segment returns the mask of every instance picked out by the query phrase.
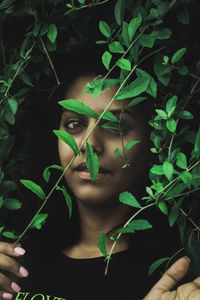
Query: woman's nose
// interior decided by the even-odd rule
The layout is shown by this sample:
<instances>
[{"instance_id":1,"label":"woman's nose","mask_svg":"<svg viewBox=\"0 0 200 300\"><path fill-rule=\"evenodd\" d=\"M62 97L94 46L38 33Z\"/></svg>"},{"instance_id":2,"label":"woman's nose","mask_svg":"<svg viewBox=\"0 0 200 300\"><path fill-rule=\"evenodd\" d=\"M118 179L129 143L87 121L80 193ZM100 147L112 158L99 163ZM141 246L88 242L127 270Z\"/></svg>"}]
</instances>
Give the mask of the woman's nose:
<instances>
[{"instance_id":1,"label":"woman's nose","mask_svg":"<svg viewBox=\"0 0 200 300\"><path fill-rule=\"evenodd\" d=\"M100 133L98 128L95 128L88 138L87 140L88 142L92 147L94 152L95 152L99 155L103 153L104 149L103 137L101 135L101 133ZM84 152L86 151L86 143L85 143L82 148L81 151Z\"/></svg>"}]
</instances>

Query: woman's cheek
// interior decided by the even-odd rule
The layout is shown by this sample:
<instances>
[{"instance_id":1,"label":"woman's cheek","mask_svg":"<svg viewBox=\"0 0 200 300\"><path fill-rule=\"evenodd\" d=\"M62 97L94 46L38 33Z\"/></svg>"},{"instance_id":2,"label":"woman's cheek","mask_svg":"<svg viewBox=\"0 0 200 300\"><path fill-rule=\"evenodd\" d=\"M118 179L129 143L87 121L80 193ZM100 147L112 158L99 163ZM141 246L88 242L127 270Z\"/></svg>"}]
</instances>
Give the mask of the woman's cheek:
<instances>
[{"instance_id":1,"label":"woman's cheek","mask_svg":"<svg viewBox=\"0 0 200 300\"><path fill-rule=\"evenodd\" d=\"M59 138L58 145L58 151L60 160L62 167L66 167L69 163L73 157L74 154L71 148L65 143L61 140Z\"/></svg>"}]
</instances>

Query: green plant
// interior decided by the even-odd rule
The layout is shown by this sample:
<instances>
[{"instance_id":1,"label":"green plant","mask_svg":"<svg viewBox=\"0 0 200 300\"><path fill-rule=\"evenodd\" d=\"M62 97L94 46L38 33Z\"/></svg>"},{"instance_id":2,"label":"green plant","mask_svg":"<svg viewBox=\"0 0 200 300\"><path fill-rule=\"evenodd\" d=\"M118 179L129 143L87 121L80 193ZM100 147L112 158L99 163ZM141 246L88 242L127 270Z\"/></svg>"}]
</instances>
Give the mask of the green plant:
<instances>
[{"instance_id":1,"label":"green plant","mask_svg":"<svg viewBox=\"0 0 200 300\"><path fill-rule=\"evenodd\" d=\"M152 144L151 152L156 158L157 163L152 166L149 175L151 185L146 188L147 195L140 200L125 191L119 195L119 202L135 207L136 212L127 222L110 237L113 241L113 247L108 255L106 248L106 241L107 237L105 233L100 236L98 245L106 259L107 263L106 272L115 245L122 234L151 228L151 224L144 219L135 219L142 211L154 206L162 212L168 218L171 228L176 223L179 228L181 241L185 250L192 258L192 270L199 275L200 265L199 251L200 243L199 239L200 229L199 217L200 159L199 99L200 63L198 51L199 41L193 38L196 21L200 19L197 12L198 2L194 0L171 1L151 0L128 1L118 0L111 7L114 17L111 23L104 19L97 20L102 39L95 42L99 44L105 44L107 49L102 56L102 62L107 72L103 79L98 77L86 87L85 92L92 93L94 97L98 96L102 90L109 86L120 83L117 93L99 117L89 108L74 100L60 101L60 105L79 113L93 117L98 120L79 149L73 137L65 132L55 130L54 133L71 147L75 156L65 170L55 164L45 168L43 175L46 182L49 182L50 170L54 168L62 170L62 174L47 196L39 185L29 180L21 180L22 183L44 201L34 217L21 235L17 234L13 231L7 231L3 223L1 229L2 235L19 241L30 227L40 229L48 215L40 212L55 189L61 190L66 200L71 215L71 199L64 186L59 186L62 178L86 141L87 145L86 163L93 181L98 173L98 159L87 139L102 117L108 122L103 125L121 131L120 121L107 111L112 102L130 98L129 107L145 101L154 101L148 97L154 98L155 112L149 124L152 128L151 136ZM64 47L59 46L59 32L71 30L72 20L69 16L73 15L78 25L78 14L92 7L106 5L108 1L47 1L35 1L28 3L4 0L0 5L1 26L5 26L10 19L17 17L31 16L26 27L26 35L19 47L14 46L9 55L9 64L6 52L3 31L1 31L1 55L2 59L1 90L1 110L0 115L2 127L0 137L2 142L0 159L2 164L1 179L1 202L6 208L19 209L20 205L18 199L8 200L8 194L17 188L15 181L10 180L12 174L7 171L9 154L14 148L14 139L11 134L18 108L42 76L37 67L44 60L44 72L47 76L53 74L56 86L60 82L50 55L57 51L70 52L72 45L84 41L85 35L77 37L76 25L73 33L69 32L71 37ZM124 167L129 167L125 151L139 141L133 141L128 145L123 145L123 134L121 133L123 149L123 154L117 148L114 154L124 160ZM162 263L166 262L170 258L161 258L150 267L150 274ZM120 69L120 77L111 80L107 78L116 67Z\"/></svg>"}]
</instances>

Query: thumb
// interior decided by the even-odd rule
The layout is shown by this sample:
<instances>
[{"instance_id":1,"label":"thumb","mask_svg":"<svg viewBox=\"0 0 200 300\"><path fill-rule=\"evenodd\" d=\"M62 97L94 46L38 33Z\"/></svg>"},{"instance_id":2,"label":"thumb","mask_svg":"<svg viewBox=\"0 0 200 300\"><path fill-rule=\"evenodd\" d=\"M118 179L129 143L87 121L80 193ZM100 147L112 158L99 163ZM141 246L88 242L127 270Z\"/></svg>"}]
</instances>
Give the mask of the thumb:
<instances>
[{"instance_id":1,"label":"thumb","mask_svg":"<svg viewBox=\"0 0 200 300\"><path fill-rule=\"evenodd\" d=\"M159 300L164 293L170 291L184 276L187 272L188 268L189 268L190 260L188 257L184 256L178 260L165 272L161 278L153 287L148 294L143 300Z\"/></svg>"}]
</instances>

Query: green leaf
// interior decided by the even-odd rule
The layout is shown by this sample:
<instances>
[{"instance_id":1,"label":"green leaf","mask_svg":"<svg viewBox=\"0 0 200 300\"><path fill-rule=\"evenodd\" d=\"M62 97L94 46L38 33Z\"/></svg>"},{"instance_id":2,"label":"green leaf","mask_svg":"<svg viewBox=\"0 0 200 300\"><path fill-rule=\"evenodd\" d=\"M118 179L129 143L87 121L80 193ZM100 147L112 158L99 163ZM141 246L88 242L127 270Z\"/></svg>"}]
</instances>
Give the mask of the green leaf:
<instances>
[{"instance_id":1,"label":"green leaf","mask_svg":"<svg viewBox=\"0 0 200 300\"><path fill-rule=\"evenodd\" d=\"M119 121L117 117L111 112L107 110L102 117L102 119L109 120L107 121L115 122L119 123ZM101 112L100 111L99 116L101 116L103 112Z\"/></svg>"},{"instance_id":2,"label":"green leaf","mask_svg":"<svg viewBox=\"0 0 200 300\"><path fill-rule=\"evenodd\" d=\"M154 67L154 71L158 79L164 86L168 86L169 83L171 78L172 66L163 64L163 57L161 55L157 55L155 56Z\"/></svg>"},{"instance_id":3,"label":"green leaf","mask_svg":"<svg viewBox=\"0 0 200 300\"><path fill-rule=\"evenodd\" d=\"M197 133L194 147L194 150L193 150L196 157L199 159L200 155L200 127Z\"/></svg>"},{"instance_id":4,"label":"green leaf","mask_svg":"<svg viewBox=\"0 0 200 300\"><path fill-rule=\"evenodd\" d=\"M43 214L39 214L34 217L31 223L30 228L32 228L41 229L43 224L45 223L46 219L48 216L48 214L46 213L41 213Z\"/></svg>"},{"instance_id":5,"label":"green leaf","mask_svg":"<svg viewBox=\"0 0 200 300\"><path fill-rule=\"evenodd\" d=\"M141 14L137 14L139 15L137 17L132 19L129 24L128 29L129 40L132 41L133 38L137 30L141 24L142 23L142 19Z\"/></svg>"},{"instance_id":6,"label":"green leaf","mask_svg":"<svg viewBox=\"0 0 200 300\"><path fill-rule=\"evenodd\" d=\"M194 117L190 112L185 110L186 111L181 111L177 113L177 116L182 119L193 119Z\"/></svg>"},{"instance_id":7,"label":"green leaf","mask_svg":"<svg viewBox=\"0 0 200 300\"><path fill-rule=\"evenodd\" d=\"M93 149L91 145L87 142L86 143L86 165L89 171L92 183L95 180L97 175L99 171L99 160L96 152L94 153L93 154Z\"/></svg>"},{"instance_id":8,"label":"green leaf","mask_svg":"<svg viewBox=\"0 0 200 300\"><path fill-rule=\"evenodd\" d=\"M143 34L140 39L140 44L144 47L152 48L154 44L155 40L155 36L154 38L151 34Z\"/></svg>"},{"instance_id":9,"label":"green leaf","mask_svg":"<svg viewBox=\"0 0 200 300\"><path fill-rule=\"evenodd\" d=\"M145 230L153 228L151 227L153 226L149 223L150 222L144 219L135 219L137 220L132 220L131 222L134 229L135 230Z\"/></svg>"},{"instance_id":10,"label":"green leaf","mask_svg":"<svg viewBox=\"0 0 200 300\"><path fill-rule=\"evenodd\" d=\"M179 152L176 156L176 165L180 168L185 170L186 168L187 170L187 159L185 154L181 152Z\"/></svg>"},{"instance_id":11,"label":"green leaf","mask_svg":"<svg viewBox=\"0 0 200 300\"><path fill-rule=\"evenodd\" d=\"M155 78L151 77L149 85L146 91L146 93L150 94L153 98L156 98L157 96L157 84L154 79Z\"/></svg>"},{"instance_id":12,"label":"green leaf","mask_svg":"<svg viewBox=\"0 0 200 300\"><path fill-rule=\"evenodd\" d=\"M12 232L8 231L4 231L2 234L4 237L12 239L16 239L19 237L16 235Z\"/></svg>"},{"instance_id":13,"label":"green leaf","mask_svg":"<svg viewBox=\"0 0 200 300\"><path fill-rule=\"evenodd\" d=\"M150 78L139 77L121 91L118 94L115 98L117 100L122 100L128 98L132 98L137 96L144 92L145 92L148 87L150 82Z\"/></svg>"},{"instance_id":14,"label":"green leaf","mask_svg":"<svg viewBox=\"0 0 200 300\"><path fill-rule=\"evenodd\" d=\"M77 1L81 4L84 4L86 0L79 0Z\"/></svg>"},{"instance_id":15,"label":"green leaf","mask_svg":"<svg viewBox=\"0 0 200 300\"><path fill-rule=\"evenodd\" d=\"M120 67L121 69L125 69L126 70L131 71L131 63L128 59L122 58L121 58L117 60L116 65Z\"/></svg>"},{"instance_id":16,"label":"green leaf","mask_svg":"<svg viewBox=\"0 0 200 300\"><path fill-rule=\"evenodd\" d=\"M75 140L74 137L67 132L63 130L53 130L53 133L59 138L65 142L63 143L65 143L71 148L75 155L77 155L78 152L79 154L79 150Z\"/></svg>"},{"instance_id":17,"label":"green leaf","mask_svg":"<svg viewBox=\"0 0 200 300\"><path fill-rule=\"evenodd\" d=\"M138 104L147 99L147 97L137 97L133 99L132 99L130 103L129 104L124 107L126 108L133 107Z\"/></svg>"},{"instance_id":18,"label":"green leaf","mask_svg":"<svg viewBox=\"0 0 200 300\"><path fill-rule=\"evenodd\" d=\"M156 111L159 116L163 119L167 119L168 117L167 113L163 110L159 109L154 110Z\"/></svg>"},{"instance_id":19,"label":"green leaf","mask_svg":"<svg viewBox=\"0 0 200 300\"><path fill-rule=\"evenodd\" d=\"M185 25L189 25L189 14L187 10L185 9L180 9L182 10L178 10L177 15L179 22Z\"/></svg>"},{"instance_id":20,"label":"green leaf","mask_svg":"<svg viewBox=\"0 0 200 300\"><path fill-rule=\"evenodd\" d=\"M154 271L162 264L169 260L171 258L169 257L164 257L166 258L162 258L156 261L152 264L150 266L148 272L148 276L151 276Z\"/></svg>"},{"instance_id":21,"label":"green leaf","mask_svg":"<svg viewBox=\"0 0 200 300\"><path fill-rule=\"evenodd\" d=\"M163 214L168 215L168 209L166 203L163 201L159 202L158 201L158 206L160 210Z\"/></svg>"},{"instance_id":22,"label":"green leaf","mask_svg":"<svg viewBox=\"0 0 200 300\"><path fill-rule=\"evenodd\" d=\"M182 173L181 172L180 177L184 183L188 186L189 190L191 187L193 178L192 174L187 171L186 171Z\"/></svg>"},{"instance_id":23,"label":"green leaf","mask_svg":"<svg viewBox=\"0 0 200 300\"><path fill-rule=\"evenodd\" d=\"M37 184L30 180L22 179L19 181L29 189L41 199L45 200L43 199L45 199L45 194L42 188Z\"/></svg>"},{"instance_id":24,"label":"green leaf","mask_svg":"<svg viewBox=\"0 0 200 300\"><path fill-rule=\"evenodd\" d=\"M112 55L109 53L111 52L105 51L102 56L102 61L106 69L109 70L109 66L112 58Z\"/></svg>"},{"instance_id":25,"label":"green leaf","mask_svg":"<svg viewBox=\"0 0 200 300\"><path fill-rule=\"evenodd\" d=\"M54 44L56 40L57 36L57 28L55 24L50 24L49 27L47 36L51 43Z\"/></svg>"},{"instance_id":26,"label":"green leaf","mask_svg":"<svg viewBox=\"0 0 200 300\"><path fill-rule=\"evenodd\" d=\"M3 0L2 2L1 0L0 9L4 9L9 7L9 6L15 2L15 0Z\"/></svg>"},{"instance_id":27,"label":"green leaf","mask_svg":"<svg viewBox=\"0 0 200 300\"><path fill-rule=\"evenodd\" d=\"M170 227L172 227L176 221L178 217L180 210L181 205L183 201L183 197L182 199L179 199L172 207L169 213L168 219Z\"/></svg>"},{"instance_id":28,"label":"green leaf","mask_svg":"<svg viewBox=\"0 0 200 300\"><path fill-rule=\"evenodd\" d=\"M181 75L187 75L189 71L187 66L186 65L182 65L178 67L177 72Z\"/></svg>"},{"instance_id":29,"label":"green leaf","mask_svg":"<svg viewBox=\"0 0 200 300\"><path fill-rule=\"evenodd\" d=\"M128 142L125 146L124 149L125 151L129 149L135 145L136 144L142 142L140 141L130 141L132 142Z\"/></svg>"},{"instance_id":30,"label":"green leaf","mask_svg":"<svg viewBox=\"0 0 200 300\"><path fill-rule=\"evenodd\" d=\"M163 165L163 170L164 174L169 181L171 180L173 173L174 169L173 166L170 162L166 161L165 161Z\"/></svg>"},{"instance_id":31,"label":"green leaf","mask_svg":"<svg viewBox=\"0 0 200 300\"><path fill-rule=\"evenodd\" d=\"M173 198L179 196L187 187L185 183L178 183L173 187L169 189L171 190L167 191L168 192L164 195L168 198L169 196L169 198Z\"/></svg>"},{"instance_id":32,"label":"green leaf","mask_svg":"<svg viewBox=\"0 0 200 300\"><path fill-rule=\"evenodd\" d=\"M109 51L113 53L124 53L125 51L123 47L118 41L115 41L109 44Z\"/></svg>"},{"instance_id":33,"label":"green leaf","mask_svg":"<svg viewBox=\"0 0 200 300\"><path fill-rule=\"evenodd\" d=\"M106 241L107 237L106 233L103 232L100 236L98 240L98 247L101 252L104 256L106 258L108 257L106 245Z\"/></svg>"},{"instance_id":34,"label":"green leaf","mask_svg":"<svg viewBox=\"0 0 200 300\"><path fill-rule=\"evenodd\" d=\"M8 103L10 107L12 114L15 115L17 111L18 107L18 103L15 99L11 98L9 98L8 101Z\"/></svg>"},{"instance_id":35,"label":"green leaf","mask_svg":"<svg viewBox=\"0 0 200 300\"><path fill-rule=\"evenodd\" d=\"M3 200L3 206L8 209L11 210L16 210L21 208L22 207L22 203L18 200L13 198L7 198Z\"/></svg>"},{"instance_id":36,"label":"green leaf","mask_svg":"<svg viewBox=\"0 0 200 300\"><path fill-rule=\"evenodd\" d=\"M116 232L117 233L134 233L135 232L134 225L133 223L132 225L132 220L131 223L130 221L126 227L119 228Z\"/></svg>"},{"instance_id":37,"label":"green leaf","mask_svg":"<svg viewBox=\"0 0 200 300\"><path fill-rule=\"evenodd\" d=\"M200 185L200 178L199 180L200 176L199 178L200 170L200 165L197 165L196 167L192 169L192 178L193 176L192 184L194 188L198 188Z\"/></svg>"},{"instance_id":38,"label":"green leaf","mask_svg":"<svg viewBox=\"0 0 200 300\"><path fill-rule=\"evenodd\" d=\"M182 48L178 50L173 54L171 61L173 65L174 64L182 58L185 53L187 49L186 48Z\"/></svg>"},{"instance_id":39,"label":"green leaf","mask_svg":"<svg viewBox=\"0 0 200 300\"><path fill-rule=\"evenodd\" d=\"M105 129L110 129L118 131L120 131L120 124L119 123L111 122L108 122L104 123L101 127Z\"/></svg>"},{"instance_id":40,"label":"green leaf","mask_svg":"<svg viewBox=\"0 0 200 300\"><path fill-rule=\"evenodd\" d=\"M119 201L124 204L137 208L141 208L141 205L140 204L132 194L126 191L121 193L120 193L119 197Z\"/></svg>"},{"instance_id":41,"label":"green leaf","mask_svg":"<svg viewBox=\"0 0 200 300\"><path fill-rule=\"evenodd\" d=\"M79 114L82 114L96 119L98 117L97 115L90 107L79 101L71 99L66 99L68 100L63 100L58 102L58 104L59 104L65 108L65 109L76 112Z\"/></svg>"},{"instance_id":42,"label":"green leaf","mask_svg":"<svg viewBox=\"0 0 200 300\"><path fill-rule=\"evenodd\" d=\"M151 34L151 36L155 39L163 40L168 39L169 39L172 33L171 29L167 28L156 28Z\"/></svg>"},{"instance_id":43,"label":"green leaf","mask_svg":"<svg viewBox=\"0 0 200 300\"><path fill-rule=\"evenodd\" d=\"M71 218L72 214L72 200L65 187L63 185L61 189L66 201L67 206L69 211L69 218Z\"/></svg>"},{"instance_id":44,"label":"green leaf","mask_svg":"<svg viewBox=\"0 0 200 300\"><path fill-rule=\"evenodd\" d=\"M48 33L49 28L49 24L48 23L44 23L41 27L40 31L40 35L42 36L46 34L47 33Z\"/></svg>"},{"instance_id":45,"label":"green leaf","mask_svg":"<svg viewBox=\"0 0 200 300\"><path fill-rule=\"evenodd\" d=\"M122 22L124 17L125 9L125 1L123 0L117 0L117 1L114 7L114 16L116 21L118 25L121 25Z\"/></svg>"},{"instance_id":46,"label":"green leaf","mask_svg":"<svg viewBox=\"0 0 200 300\"><path fill-rule=\"evenodd\" d=\"M49 169L54 168L52 169L57 169L63 171L63 168L61 166L55 165L51 165L47 167L46 167L43 172L43 176L44 180L48 183L50 178L51 173Z\"/></svg>"},{"instance_id":47,"label":"green leaf","mask_svg":"<svg viewBox=\"0 0 200 300\"><path fill-rule=\"evenodd\" d=\"M115 149L114 153L117 157L122 158L123 158L123 157L120 152L119 148L118 148L116 149Z\"/></svg>"},{"instance_id":48,"label":"green leaf","mask_svg":"<svg viewBox=\"0 0 200 300\"><path fill-rule=\"evenodd\" d=\"M176 131L177 122L173 119L170 119L166 121L166 125L169 131L173 133L174 132Z\"/></svg>"},{"instance_id":49,"label":"green leaf","mask_svg":"<svg viewBox=\"0 0 200 300\"><path fill-rule=\"evenodd\" d=\"M161 165L154 165L150 170L151 173L159 175L164 175L163 166Z\"/></svg>"},{"instance_id":50,"label":"green leaf","mask_svg":"<svg viewBox=\"0 0 200 300\"><path fill-rule=\"evenodd\" d=\"M176 95L172 97L167 101L166 106L166 110L168 114L174 106L175 107L176 107L176 103L178 99L178 98Z\"/></svg>"},{"instance_id":51,"label":"green leaf","mask_svg":"<svg viewBox=\"0 0 200 300\"><path fill-rule=\"evenodd\" d=\"M105 37L109 38L111 35L111 30L108 24L104 21L100 21L99 24L99 28L101 32Z\"/></svg>"}]
</instances>

